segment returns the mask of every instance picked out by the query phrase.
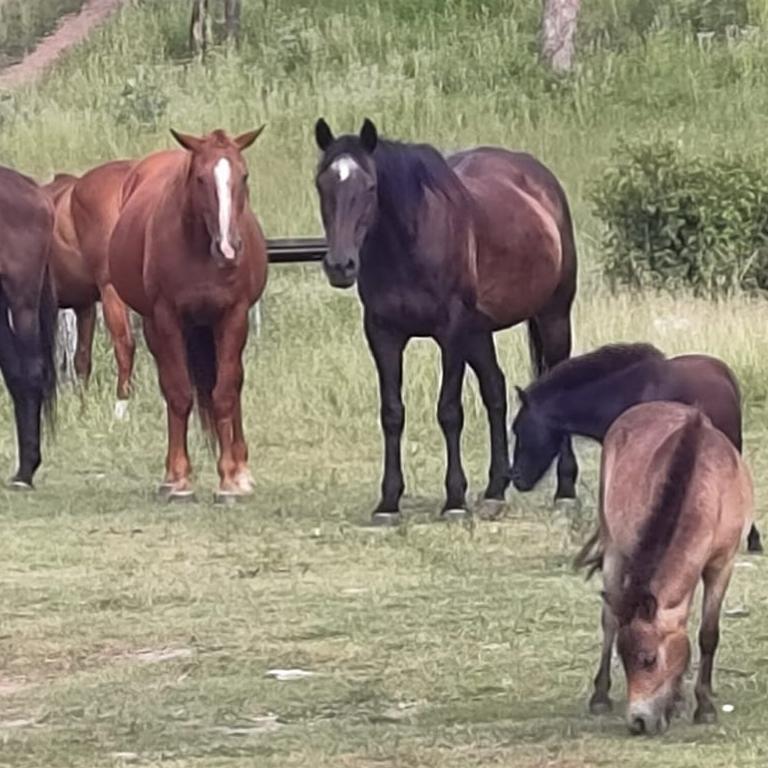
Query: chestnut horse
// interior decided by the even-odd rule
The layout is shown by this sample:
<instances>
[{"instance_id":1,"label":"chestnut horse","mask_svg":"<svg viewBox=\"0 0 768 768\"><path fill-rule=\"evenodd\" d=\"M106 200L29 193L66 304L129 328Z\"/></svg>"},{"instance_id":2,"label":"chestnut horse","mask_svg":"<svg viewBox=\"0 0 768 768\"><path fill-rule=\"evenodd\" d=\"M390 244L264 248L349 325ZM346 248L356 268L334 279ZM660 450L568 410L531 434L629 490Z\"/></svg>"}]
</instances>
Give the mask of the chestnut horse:
<instances>
[{"instance_id":1,"label":"chestnut horse","mask_svg":"<svg viewBox=\"0 0 768 768\"><path fill-rule=\"evenodd\" d=\"M242 353L248 336L248 310L259 298L266 283L267 261L266 241L248 200L247 167L241 153L255 141L263 128L232 138L220 130L202 138L172 132L184 150L159 151L139 162L130 172L123 187L123 202L109 247L109 270L114 286L124 301L142 316L146 340L158 367L160 386L168 408L168 446L165 480L160 489L172 500L193 497L187 446L188 420L195 395L204 425L216 433L220 451L218 465L220 484L217 500L229 499L252 492L252 480L248 467L240 400L243 381Z\"/></svg>"},{"instance_id":2,"label":"chestnut horse","mask_svg":"<svg viewBox=\"0 0 768 768\"><path fill-rule=\"evenodd\" d=\"M576 435L602 441L610 425L627 409L642 402L673 401L699 407L730 440L738 451L742 452L742 420L740 391L735 375L723 361L706 355L690 354L668 358L653 345L639 343L607 345L563 362L524 390L517 389L521 406L511 426L515 439L511 478L517 490L528 491L537 484L553 461L565 436ZM754 552L763 551L757 526L752 525L748 537L748 550Z\"/></svg>"},{"instance_id":3,"label":"chestnut horse","mask_svg":"<svg viewBox=\"0 0 768 768\"><path fill-rule=\"evenodd\" d=\"M374 522L397 522L403 487L400 444L405 420L401 394L403 352L410 337L433 337L441 347L443 374L437 414L447 448L446 500L443 514L465 511L467 482L461 461L460 438L463 425L462 390L466 364L475 371L489 419L491 454L489 481L484 494L487 500L503 501L509 481L506 386L494 346L493 333L527 320L533 361L537 376L570 355L571 341L570 309L576 290L577 263L571 218L565 193L554 175L530 155L484 146L445 158L431 146L380 140L373 122L366 120L359 135L334 136L326 122L320 118L314 132L322 154L315 179L329 248L323 264L331 285L346 289L357 281L364 312L364 329L378 371L385 450L381 500L374 512ZM561 445L556 498L574 497L577 466L568 439Z\"/></svg>"},{"instance_id":4,"label":"chestnut horse","mask_svg":"<svg viewBox=\"0 0 768 768\"><path fill-rule=\"evenodd\" d=\"M739 546L752 514L752 484L749 471L731 441L697 408L670 402L655 402L631 407L614 422L605 436L601 467L599 531L577 557L577 564L602 567L605 590L602 617L603 639L602 654L590 707L593 714L609 711L610 668L614 638L627 676L629 728L636 733L656 733L666 729L671 715L682 700L682 679L690 658L687 622L698 581L703 580L704 590L699 642L701 656L695 690L697 702L694 721L707 724L717 720L712 698L712 669L719 638L719 615Z\"/></svg>"},{"instance_id":5,"label":"chestnut horse","mask_svg":"<svg viewBox=\"0 0 768 768\"><path fill-rule=\"evenodd\" d=\"M54 219L53 209L48 195L32 180L10 169L0 167L0 313L0 367L13 402L16 421L19 465L10 485L17 488L31 488L34 475L40 464L41 413L45 410L52 420L56 388L55 343L57 319L57 306L49 265Z\"/></svg>"},{"instance_id":6,"label":"chestnut horse","mask_svg":"<svg viewBox=\"0 0 768 768\"><path fill-rule=\"evenodd\" d=\"M95 303L101 300L105 324L112 340L118 372L115 414L119 419L125 415L130 392L135 346L127 308L110 283L107 256L109 239L118 215L123 183L132 165L131 161L120 160L106 163L89 171L80 178L60 173L46 187L54 200L55 212L55 227L51 262L60 307L74 309L77 319L77 347L74 361L76 373L85 384L91 375L92 348L96 317Z\"/></svg>"}]
</instances>

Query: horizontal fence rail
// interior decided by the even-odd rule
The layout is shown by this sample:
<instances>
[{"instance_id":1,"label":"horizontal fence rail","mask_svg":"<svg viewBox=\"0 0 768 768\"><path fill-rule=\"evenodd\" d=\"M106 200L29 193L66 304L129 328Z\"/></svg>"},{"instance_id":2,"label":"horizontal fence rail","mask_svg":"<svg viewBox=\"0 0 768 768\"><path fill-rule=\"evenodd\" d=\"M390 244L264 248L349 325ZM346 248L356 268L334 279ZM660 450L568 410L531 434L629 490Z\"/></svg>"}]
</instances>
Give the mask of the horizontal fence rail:
<instances>
[{"instance_id":1,"label":"horizontal fence rail","mask_svg":"<svg viewBox=\"0 0 768 768\"><path fill-rule=\"evenodd\" d=\"M269 262L277 264L305 263L322 261L327 251L326 241L322 238L308 238L267 239Z\"/></svg>"}]
</instances>

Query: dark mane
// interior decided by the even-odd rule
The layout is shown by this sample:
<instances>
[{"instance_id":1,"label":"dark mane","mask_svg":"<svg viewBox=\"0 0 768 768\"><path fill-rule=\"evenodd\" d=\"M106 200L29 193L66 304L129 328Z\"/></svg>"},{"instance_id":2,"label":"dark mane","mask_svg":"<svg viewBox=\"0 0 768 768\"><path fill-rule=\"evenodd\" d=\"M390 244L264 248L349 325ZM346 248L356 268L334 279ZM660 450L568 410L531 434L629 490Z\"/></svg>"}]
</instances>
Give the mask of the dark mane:
<instances>
[{"instance_id":1,"label":"dark mane","mask_svg":"<svg viewBox=\"0 0 768 768\"><path fill-rule=\"evenodd\" d=\"M535 381L527 388L526 393L530 398L547 397L555 391L573 390L585 384L625 369L641 362L656 359L665 359L664 353L652 345L644 342L634 344L613 344L603 346L591 352L565 360Z\"/></svg>"},{"instance_id":2,"label":"dark mane","mask_svg":"<svg viewBox=\"0 0 768 768\"><path fill-rule=\"evenodd\" d=\"M650 593L649 586L671 542L679 522L684 502L690 485L690 481L695 465L703 418L699 411L688 418L679 431L669 437L677 441L670 456L666 475L658 491L650 514L644 524L636 547L625 569L625 581L620 604L617 613L623 623L629 622L636 615L638 608Z\"/></svg>"},{"instance_id":3,"label":"dark mane","mask_svg":"<svg viewBox=\"0 0 768 768\"><path fill-rule=\"evenodd\" d=\"M379 209L383 219L395 225L400 237L406 240L413 236L416 222L425 191L429 190L445 198L456 205L468 205L469 197L464 186L438 150L429 144L416 144L379 139L372 156L376 167ZM323 171L339 157L348 153L364 167L363 153L358 136L349 135L338 138L322 158L319 172Z\"/></svg>"}]
</instances>

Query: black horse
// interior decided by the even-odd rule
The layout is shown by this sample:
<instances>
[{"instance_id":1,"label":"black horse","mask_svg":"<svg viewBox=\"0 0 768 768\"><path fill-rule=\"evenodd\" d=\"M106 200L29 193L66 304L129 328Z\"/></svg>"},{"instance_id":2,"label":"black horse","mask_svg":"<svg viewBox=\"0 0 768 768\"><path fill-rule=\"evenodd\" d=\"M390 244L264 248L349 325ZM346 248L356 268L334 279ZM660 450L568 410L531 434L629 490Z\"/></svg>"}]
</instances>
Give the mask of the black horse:
<instances>
[{"instance_id":1,"label":"black horse","mask_svg":"<svg viewBox=\"0 0 768 768\"><path fill-rule=\"evenodd\" d=\"M602 442L609 428L618 417L632 406L653 401L672 401L700 408L716 428L725 434L741 454L742 448L742 422L740 390L735 376L728 366L719 359L704 355L684 355L667 359L661 351L649 344L616 344L601 347L591 352L565 361L523 391L518 389L521 406L512 424L515 442L511 475L514 486L521 491L530 490L539 482L557 455L563 440L578 435ZM759 532L753 524L748 537L748 550L755 552L762 551Z\"/></svg>"},{"instance_id":2,"label":"black horse","mask_svg":"<svg viewBox=\"0 0 768 768\"><path fill-rule=\"evenodd\" d=\"M53 232L53 208L46 193L32 180L12 170L0 167L0 312L0 368L13 401L17 431L19 466L11 481L12 487L31 488L34 474L40 464L41 415L44 410L52 420L56 389L55 342L58 307L49 270L49 256Z\"/></svg>"},{"instance_id":3,"label":"black horse","mask_svg":"<svg viewBox=\"0 0 768 768\"><path fill-rule=\"evenodd\" d=\"M467 483L460 456L460 436L463 425L462 386L467 363L477 374L490 425L491 461L485 499L502 500L509 482L506 384L497 360L492 333L527 320L532 352L537 374L569 356L571 341L570 310L576 287L576 255L567 198L554 175L529 155L486 146L445 158L431 146L380 140L373 122L366 120L359 135L335 136L322 118L314 130L322 154L315 179L329 248L323 265L331 285L345 289L357 282L364 310L364 328L379 374L385 453L381 500L374 513L375 522L396 521L404 488L400 450L405 413L401 396L403 351L410 337L432 337L441 347L443 376L437 413L447 447L446 500L443 511L465 511ZM567 497L575 495L576 463L568 440L563 442L559 467L558 496Z\"/></svg>"}]
</instances>

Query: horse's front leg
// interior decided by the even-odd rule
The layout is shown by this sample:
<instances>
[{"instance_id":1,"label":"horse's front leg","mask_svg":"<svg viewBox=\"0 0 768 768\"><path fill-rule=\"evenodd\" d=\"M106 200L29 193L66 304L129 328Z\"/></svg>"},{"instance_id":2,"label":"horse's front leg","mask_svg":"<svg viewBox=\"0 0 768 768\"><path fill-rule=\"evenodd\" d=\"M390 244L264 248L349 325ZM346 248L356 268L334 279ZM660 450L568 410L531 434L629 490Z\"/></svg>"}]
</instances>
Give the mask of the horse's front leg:
<instances>
[{"instance_id":1,"label":"horse's front leg","mask_svg":"<svg viewBox=\"0 0 768 768\"><path fill-rule=\"evenodd\" d=\"M699 670L695 686L697 705L694 715L694 722L701 724L715 723L718 714L713 703L712 676L715 654L719 641L719 622L721 607L733 568L733 560L724 566L718 568L711 566L703 573L704 591L702 613L699 636L700 656Z\"/></svg>"},{"instance_id":2,"label":"horse's front leg","mask_svg":"<svg viewBox=\"0 0 768 768\"><path fill-rule=\"evenodd\" d=\"M464 422L464 414L462 402L462 391L466 362L462 345L457 339L452 338L440 343L442 355L442 382L438 402L437 417L445 438L447 467L445 480L446 500L443 509L443 514L466 511L466 499L467 481L461 461L461 434Z\"/></svg>"},{"instance_id":3,"label":"horse's front leg","mask_svg":"<svg viewBox=\"0 0 768 768\"><path fill-rule=\"evenodd\" d=\"M364 325L366 335L378 372L380 391L380 415L385 444L384 471L381 488L381 499L373 514L373 518L382 520L388 516L399 515L399 505L404 489L404 484L401 460L401 441L405 419L405 412L401 394L403 354L408 339L399 332L383 327L366 315Z\"/></svg>"},{"instance_id":4,"label":"horse's front leg","mask_svg":"<svg viewBox=\"0 0 768 768\"><path fill-rule=\"evenodd\" d=\"M241 423L241 394L244 378L242 355L248 335L248 306L238 305L229 310L216 324L214 331L216 347L217 367L216 384L212 393L215 427L219 443L218 471L220 480L219 497L248 495L253 492L253 484L247 465L247 449Z\"/></svg>"},{"instance_id":5,"label":"horse's front leg","mask_svg":"<svg viewBox=\"0 0 768 768\"><path fill-rule=\"evenodd\" d=\"M193 498L193 493L190 479L191 467L188 453L187 438L188 422L193 403L192 387L188 370L184 340L180 323L174 312L167 306L156 307L152 318L144 318L144 331L148 346L156 362L160 386L167 405L168 431L168 444L165 479L159 490L171 500L183 500Z\"/></svg>"}]
</instances>

